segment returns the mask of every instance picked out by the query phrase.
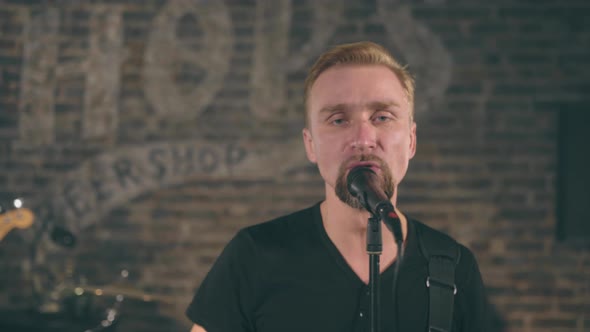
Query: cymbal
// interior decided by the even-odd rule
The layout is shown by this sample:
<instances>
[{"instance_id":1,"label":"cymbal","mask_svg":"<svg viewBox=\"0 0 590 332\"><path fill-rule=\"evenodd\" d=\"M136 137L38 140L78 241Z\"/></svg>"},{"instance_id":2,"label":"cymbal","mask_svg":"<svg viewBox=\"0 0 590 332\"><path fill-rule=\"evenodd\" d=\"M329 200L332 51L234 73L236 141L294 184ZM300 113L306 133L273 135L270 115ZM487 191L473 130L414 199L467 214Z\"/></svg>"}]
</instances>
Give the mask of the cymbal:
<instances>
[{"instance_id":1,"label":"cymbal","mask_svg":"<svg viewBox=\"0 0 590 332\"><path fill-rule=\"evenodd\" d=\"M73 292L77 295L82 295L86 292L91 293L96 296L120 296L132 298L141 300L147 302L155 301L169 303L173 303L175 302L172 297L168 296L149 294L140 290L136 288L121 286L100 286L84 285L80 285L73 288Z\"/></svg>"}]
</instances>

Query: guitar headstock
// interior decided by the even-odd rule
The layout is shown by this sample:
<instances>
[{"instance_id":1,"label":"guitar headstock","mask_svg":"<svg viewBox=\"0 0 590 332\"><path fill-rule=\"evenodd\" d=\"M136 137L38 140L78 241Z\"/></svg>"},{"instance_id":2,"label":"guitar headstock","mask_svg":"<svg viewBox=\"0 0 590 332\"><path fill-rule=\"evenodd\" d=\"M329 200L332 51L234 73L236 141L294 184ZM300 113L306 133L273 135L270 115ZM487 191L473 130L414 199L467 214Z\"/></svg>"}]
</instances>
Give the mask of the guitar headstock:
<instances>
[{"instance_id":1,"label":"guitar headstock","mask_svg":"<svg viewBox=\"0 0 590 332\"><path fill-rule=\"evenodd\" d=\"M16 209L9 210L1 214L0 215L0 240L2 240L7 233L14 228L24 229L30 227L35 219L34 214L30 209L21 207Z\"/></svg>"}]
</instances>

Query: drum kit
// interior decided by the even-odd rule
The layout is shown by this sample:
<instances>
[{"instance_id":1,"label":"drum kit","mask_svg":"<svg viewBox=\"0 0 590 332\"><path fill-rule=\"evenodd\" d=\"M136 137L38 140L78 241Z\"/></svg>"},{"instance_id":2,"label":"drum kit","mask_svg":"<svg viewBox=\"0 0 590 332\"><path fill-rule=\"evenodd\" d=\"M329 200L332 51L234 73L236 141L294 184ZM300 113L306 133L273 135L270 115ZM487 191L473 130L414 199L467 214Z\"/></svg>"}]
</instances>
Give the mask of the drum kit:
<instances>
[{"instance_id":1,"label":"drum kit","mask_svg":"<svg viewBox=\"0 0 590 332\"><path fill-rule=\"evenodd\" d=\"M171 299L161 296L151 295L134 287L130 286L129 278L130 272L126 269L122 269L112 282L106 285L97 285L89 284L86 278L77 274L74 260L66 257L60 264L41 262L36 259L37 246L33 245L31 254L29 258L31 267L29 272L35 305L32 311L37 321L44 325L44 331L77 331L82 332L113 331L120 319L122 310L125 302L131 300L146 302L156 301L160 302L171 303ZM13 229L24 229L32 226L36 218L35 213L25 206L22 198L10 199L8 204L0 201L0 242ZM66 229L59 227L53 227L49 232L51 241L60 246L70 248L76 246L76 237ZM63 328L70 321L75 328Z\"/></svg>"}]
</instances>

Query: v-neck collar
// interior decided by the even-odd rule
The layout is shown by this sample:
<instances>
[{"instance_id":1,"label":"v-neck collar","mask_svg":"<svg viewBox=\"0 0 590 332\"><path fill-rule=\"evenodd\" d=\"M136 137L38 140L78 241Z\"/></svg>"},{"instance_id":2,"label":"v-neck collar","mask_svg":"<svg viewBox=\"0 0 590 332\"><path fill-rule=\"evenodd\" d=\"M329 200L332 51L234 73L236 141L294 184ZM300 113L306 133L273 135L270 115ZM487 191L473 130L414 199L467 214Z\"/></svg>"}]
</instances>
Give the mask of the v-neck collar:
<instances>
[{"instance_id":1,"label":"v-neck collar","mask_svg":"<svg viewBox=\"0 0 590 332\"><path fill-rule=\"evenodd\" d=\"M321 238L321 241L328 251L330 255L334 258L334 262L342 269L348 279L353 283L364 286L368 286L354 271L330 238L324 226L320 206L321 202L314 206L313 211L313 217L316 228ZM397 264L397 260L391 264L380 274L382 279L388 278L392 278L395 265ZM410 228L408 225L408 235L407 240L409 244L411 239L410 236L413 231L410 234Z\"/></svg>"}]
</instances>

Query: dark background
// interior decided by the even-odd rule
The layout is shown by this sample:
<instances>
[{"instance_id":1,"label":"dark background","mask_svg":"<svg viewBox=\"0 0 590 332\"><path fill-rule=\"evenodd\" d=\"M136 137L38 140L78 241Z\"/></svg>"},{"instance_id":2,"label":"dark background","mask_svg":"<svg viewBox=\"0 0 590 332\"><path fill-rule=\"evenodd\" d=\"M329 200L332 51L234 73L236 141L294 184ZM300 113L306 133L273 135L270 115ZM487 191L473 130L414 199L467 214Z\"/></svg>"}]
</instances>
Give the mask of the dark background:
<instances>
[{"instance_id":1,"label":"dark background","mask_svg":"<svg viewBox=\"0 0 590 332\"><path fill-rule=\"evenodd\" d=\"M400 209L434 227L446 231L474 251L498 317L497 329L512 331L590 331L590 249L588 231L588 113L590 105L590 2L582 0L424 1L26 1L0 0L0 198L9 209L13 197L21 197L36 218L30 227L13 212L0 227L9 231L0 244L0 323L18 324L20 312L43 309L45 314L36 321L66 330L58 324L98 322L117 294L125 294L119 330L161 331L189 329L183 311L220 250L238 229L313 204L323 197L323 183L315 167L306 161L300 132L303 125L302 90L307 68L328 45L368 39L386 45L417 77L418 152L400 189ZM106 286L103 296L91 295L93 286ZM73 294L79 285L87 290L81 297ZM141 299L146 293L155 297L150 303ZM76 244L68 243L70 232Z\"/></svg>"}]
</instances>

